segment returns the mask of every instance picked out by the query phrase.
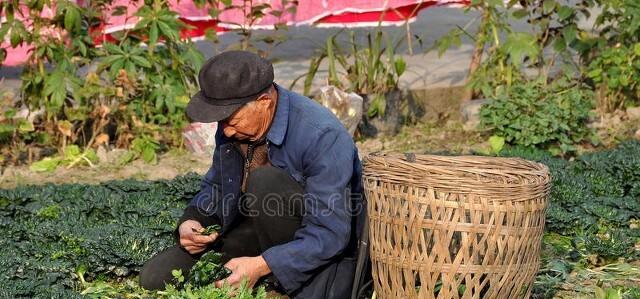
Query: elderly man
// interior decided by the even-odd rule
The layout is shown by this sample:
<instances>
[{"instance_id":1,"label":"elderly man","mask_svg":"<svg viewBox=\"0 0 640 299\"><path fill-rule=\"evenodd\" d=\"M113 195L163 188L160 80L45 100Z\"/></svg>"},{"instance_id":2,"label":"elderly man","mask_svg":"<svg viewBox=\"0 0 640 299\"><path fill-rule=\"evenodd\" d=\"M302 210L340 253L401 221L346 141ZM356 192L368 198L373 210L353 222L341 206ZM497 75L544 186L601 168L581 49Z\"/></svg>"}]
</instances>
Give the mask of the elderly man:
<instances>
[{"instance_id":1,"label":"elderly man","mask_svg":"<svg viewBox=\"0 0 640 299\"><path fill-rule=\"evenodd\" d=\"M148 289L160 289L171 282L171 269L182 269L186 274L204 252L211 250L224 252L227 266L232 272L231 276L215 284L239 285L245 279L251 287L258 281L265 281L294 298L349 298L353 281L355 248L362 223L361 166L357 151L351 136L331 112L313 101L274 84L273 68L270 62L250 52L230 51L214 57L205 63L199 75L201 91L192 98L187 108L187 115L196 122L219 122L212 165L202 183L201 190L192 200L179 221L177 229L179 244L160 253L146 264L140 275L141 285ZM222 226L222 233L205 236L197 232L214 223Z\"/></svg>"}]
</instances>

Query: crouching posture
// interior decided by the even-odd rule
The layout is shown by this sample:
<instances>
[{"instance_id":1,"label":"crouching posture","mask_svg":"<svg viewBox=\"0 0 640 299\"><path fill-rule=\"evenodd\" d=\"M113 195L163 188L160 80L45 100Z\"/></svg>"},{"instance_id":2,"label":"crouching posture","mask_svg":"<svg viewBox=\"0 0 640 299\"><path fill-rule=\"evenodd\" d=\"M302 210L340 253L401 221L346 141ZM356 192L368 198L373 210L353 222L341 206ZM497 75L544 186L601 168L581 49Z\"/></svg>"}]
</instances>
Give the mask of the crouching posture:
<instances>
[{"instance_id":1,"label":"crouching posture","mask_svg":"<svg viewBox=\"0 0 640 299\"><path fill-rule=\"evenodd\" d=\"M240 285L244 279L252 286L262 280L293 298L349 298L352 286L355 264L355 248L362 223L361 166L352 137L331 112L308 98L289 91L273 83L274 75L271 63L250 52L233 51L220 54L205 63L199 75L201 91L192 98L187 108L188 117L197 122L219 122L212 166L203 180L201 190L193 199L178 222L178 245L167 249L148 261L140 275L141 285L148 289L161 289L172 280L171 269L181 269L186 274L204 252L215 250L224 253L226 266L232 271L231 276L215 284ZM223 226L220 234L202 235L198 233L202 228L215 224Z\"/></svg>"}]
</instances>

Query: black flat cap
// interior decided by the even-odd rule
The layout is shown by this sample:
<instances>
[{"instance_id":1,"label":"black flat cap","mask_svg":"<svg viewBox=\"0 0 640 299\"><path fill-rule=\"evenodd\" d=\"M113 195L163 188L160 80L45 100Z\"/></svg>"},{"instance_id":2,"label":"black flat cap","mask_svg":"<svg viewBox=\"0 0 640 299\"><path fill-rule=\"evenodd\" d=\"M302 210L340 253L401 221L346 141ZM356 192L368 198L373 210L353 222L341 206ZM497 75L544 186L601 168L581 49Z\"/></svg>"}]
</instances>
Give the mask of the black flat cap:
<instances>
[{"instance_id":1,"label":"black flat cap","mask_svg":"<svg viewBox=\"0 0 640 299\"><path fill-rule=\"evenodd\" d=\"M229 51L220 54L206 61L200 70L199 79L200 91L192 97L186 109L187 117L196 122L214 122L222 120L228 117L244 104L255 99L269 88L273 83L274 77L273 66L269 61L253 53L244 51Z\"/></svg>"}]
</instances>

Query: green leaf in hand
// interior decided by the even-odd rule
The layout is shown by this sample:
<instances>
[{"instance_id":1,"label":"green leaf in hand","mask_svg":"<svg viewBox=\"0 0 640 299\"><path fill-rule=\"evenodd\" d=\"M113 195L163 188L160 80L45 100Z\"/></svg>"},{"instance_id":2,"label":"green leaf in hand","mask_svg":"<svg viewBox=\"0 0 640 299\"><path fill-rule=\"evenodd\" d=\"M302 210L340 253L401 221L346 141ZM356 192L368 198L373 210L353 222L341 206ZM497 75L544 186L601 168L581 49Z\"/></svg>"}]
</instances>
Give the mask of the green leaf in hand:
<instances>
[{"instance_id":1,"label":"green leaf in hand","mask_svg":"<svg viewBox=\"0 0 640 299\"><path fill-rule=\"evenodd\" d=\"M221 228L221 226L219 225L213 225L205 228L201 231L199 231L194 228L192 228L193 231L198 233L202 235L211 235L212 233L216 233L220 232Z\"/></svg>"}]
</instances>

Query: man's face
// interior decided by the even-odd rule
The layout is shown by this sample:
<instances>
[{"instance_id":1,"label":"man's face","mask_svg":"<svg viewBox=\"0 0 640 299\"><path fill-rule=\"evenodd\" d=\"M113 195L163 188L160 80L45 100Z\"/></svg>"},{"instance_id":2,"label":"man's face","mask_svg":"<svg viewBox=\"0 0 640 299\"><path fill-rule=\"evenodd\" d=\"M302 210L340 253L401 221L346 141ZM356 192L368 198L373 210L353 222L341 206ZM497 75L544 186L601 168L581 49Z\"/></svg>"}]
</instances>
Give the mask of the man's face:
<instances>
[{"instance_id":1,"label":"man's face","mask_svg":"<svg viewBox=\"0 0 640 299\"><path fill-rule=\"evenodd\" d=\"M268 129L276 107L277 93L273 87L269 92L263 94L255 100L244 105L229 117L221 122L224 127L223 132L227 137L242 140L255 141L263 137Z\"/></svg>"}]
</instances>

